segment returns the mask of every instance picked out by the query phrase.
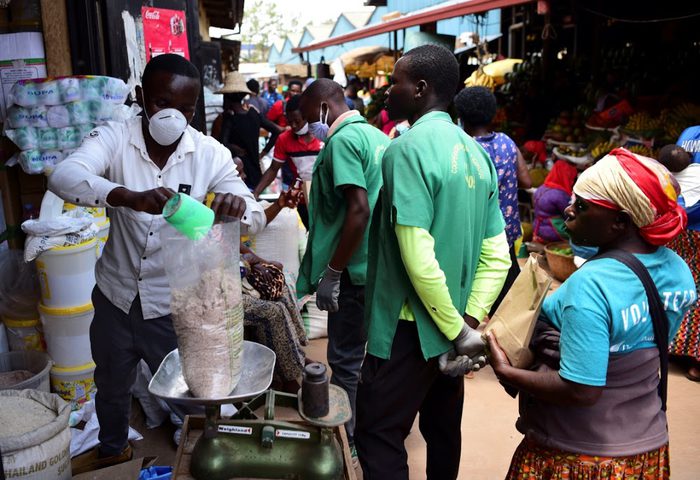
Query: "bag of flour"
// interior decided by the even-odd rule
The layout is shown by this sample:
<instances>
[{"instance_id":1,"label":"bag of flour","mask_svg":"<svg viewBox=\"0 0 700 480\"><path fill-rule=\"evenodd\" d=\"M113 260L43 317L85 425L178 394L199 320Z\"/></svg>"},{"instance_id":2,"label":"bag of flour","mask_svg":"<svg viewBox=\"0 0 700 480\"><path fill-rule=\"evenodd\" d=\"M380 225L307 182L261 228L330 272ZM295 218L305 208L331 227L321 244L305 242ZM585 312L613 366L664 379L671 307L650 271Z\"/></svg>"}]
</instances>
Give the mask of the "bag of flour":
<instances>
[{"instance_id":1,"label":"bag of flour","mask_svg":"<svg viewBox=\"0 0 700 480\"><path fill-rule=\"evenodd\" d=\"M178 339L178 345L184 378L193 396L200 398L221 398L229 395L239 381L241 372L243 332L243 309L239 260L239 221L214 225L206 236L197 240L191 240L167 224L161 231L162 252L166 271L171 289L171 311L173 323Z\"/></svg>"}]
</instances>

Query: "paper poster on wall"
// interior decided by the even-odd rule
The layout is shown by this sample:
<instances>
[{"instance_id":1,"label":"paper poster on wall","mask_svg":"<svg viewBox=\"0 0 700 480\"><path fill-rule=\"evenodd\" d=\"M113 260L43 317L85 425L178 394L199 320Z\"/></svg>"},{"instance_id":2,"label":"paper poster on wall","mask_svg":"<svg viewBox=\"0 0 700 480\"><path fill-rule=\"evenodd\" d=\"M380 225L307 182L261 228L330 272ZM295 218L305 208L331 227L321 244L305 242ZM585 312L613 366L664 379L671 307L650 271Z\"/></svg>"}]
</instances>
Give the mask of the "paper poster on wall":
<instances>
[{"instance_id":1,"label":"paper poster on wall","mask_svg":"<svg viewBox=\"0 0 700 480\"><path fill-rule=\"evenodd\" d=\"M142 17L146 57L148 62L152 57L168 53L178 54L189 59L189 52L186 27L186 17L184 11L159 8L142 7Z\"/></svg>"},{"instance_id":2,"label":"paper poster on wall","mask_svg":"<svg viewBox=\"0 0 700 480\"><path fill-rule=\"evenodd\" d=\"M46 77L47 73L43 38L41 32L20 32L0 35L0 122L4 121L10 90L16 81L25 79Z\"/></svg>"}]
</instances>

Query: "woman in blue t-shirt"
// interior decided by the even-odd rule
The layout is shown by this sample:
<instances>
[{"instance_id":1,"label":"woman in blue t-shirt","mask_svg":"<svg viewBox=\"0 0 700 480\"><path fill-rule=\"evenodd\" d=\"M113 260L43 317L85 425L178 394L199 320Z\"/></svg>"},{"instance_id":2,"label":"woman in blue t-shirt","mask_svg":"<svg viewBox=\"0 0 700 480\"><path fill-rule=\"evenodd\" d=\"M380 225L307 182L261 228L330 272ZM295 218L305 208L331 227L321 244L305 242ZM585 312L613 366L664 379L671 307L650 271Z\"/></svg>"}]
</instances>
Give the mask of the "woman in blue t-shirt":
<instances>
[{"instance_id":1,"label":"woman in blue t-shirt","mask_svg":"<svg viewBox=\"0 0 700 480\"><path fill-rule=\"evenodd\" d=\"M512 368L494 336L489 337L492 367L500 381L521 391L520 418L516 426L526 435L513 457L507 479L538 478L556 479L569 478L603 479L622 478L669 479L669 459L667 421L658 391L660 356L655 342L646 290L635 273L617 260L602 258L587 262L544 302L541 315L560 335L559 345L560 357L558 369L543 367L536 370ZM677 203L677 195L668 170L653 160L637 156L624 149L616 149L582 174L574 187L575 201L567 210L566 226L573 241L580 245L599 247L601 252L621 250L634 254L647 269L659 293L669 321L669 338L675 333L684 314L696 300L696 288L689 268L679 256L664 246L682 231L687 221L685 213Z\"/></svg>"},{"instance_id":2,"label":"woman in blue t-shirt","mask_svg":"<svg viewBox=\"0 0 700 480\"><path fill-rule=\"evenodd\" d=\"M498 179L500 208L506 224L505 230L511 253L511 266L502 291L492 307L490 315L494 313L520 272L514 245L515 241L521 236L521 227L518 203L518 188L527 189L531 187L531 179L523 156L513 140L507 134L492 131L490 127L497 110L496 98L490 90L484 87L467 87L458 93L454 101L464 130L478 142L489 155L497 171Z\"/></svg>"}]
</instances>

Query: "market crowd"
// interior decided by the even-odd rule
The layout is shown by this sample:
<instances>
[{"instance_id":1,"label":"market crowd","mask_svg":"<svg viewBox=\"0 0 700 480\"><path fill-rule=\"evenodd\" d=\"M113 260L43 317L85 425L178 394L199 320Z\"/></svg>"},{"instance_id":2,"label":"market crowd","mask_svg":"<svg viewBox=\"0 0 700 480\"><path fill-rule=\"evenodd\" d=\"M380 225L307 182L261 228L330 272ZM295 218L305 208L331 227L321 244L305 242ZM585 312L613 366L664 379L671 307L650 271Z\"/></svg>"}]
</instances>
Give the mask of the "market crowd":
<instances>
[{"instance_id":1,"label":"market crowd","mask_svg":"<svg viewBox=\"0 0 700 480\"><path fill-rule=\"evenodd\" d=\"M524 154L538 156L537 147L523 152L509 136L491 127L498 106L492 91L482 87L459 88L459 66L452 52L431 44L407 51L396 63L381 107L367 121L361 83L351 82L345 88L330 79L289 82L282 94L274 78L263 84L229 72L222 88L224 110L209 137L190 127L200 91L199 71L176 54L156 57L146 66L136 99L144 114L130 121L97 128L49 177L50 190L76 204L110 206L112 233L97 267L91 333L101 445L80 459L86 470L125 461L132 453L127 441L131 386L137 362L144 358L153 372L177 343L169 311L169 291L159 240L164 203L183 187L198 200L213 192L211 207L218 217L238 217L246 227L245 235L256 236L287 209L294 209L308 234L299 269L286 277L283 264L259 257L244 238L241 249L256 293L245 301L246 326L258 328L257 340L278 351L278 388L296 392L304 363L305 336L296 300L314 294L317 307L328 312L328 362L332 370L331 382L347 392L354 416L345 426L350 444L367 480L408 479L406 439L416 419L427 444L427 479L457 479L462 452L474 447L476 432L460 432L466 376L490 363L501 384L519 394L520 412L516 427L525 436L504 471L507 479L630 478L663 479L670 478L666 391L668 351L698 359L699 326L696 309L697 244L698 159L680 145L664 148L656 161L617 147L591 165L558 160L535 195L535 237L542 243L565 240L589 259L544 301L532 344L536 362L528 369L512 367L496 336L481 332L519 274L519 239L522 235L518 194L533 186ZM281 183L279 200L260 202L264 192ZM700 379L697 362L687 372L692 380Z\"/></svg>"}]
</instances>

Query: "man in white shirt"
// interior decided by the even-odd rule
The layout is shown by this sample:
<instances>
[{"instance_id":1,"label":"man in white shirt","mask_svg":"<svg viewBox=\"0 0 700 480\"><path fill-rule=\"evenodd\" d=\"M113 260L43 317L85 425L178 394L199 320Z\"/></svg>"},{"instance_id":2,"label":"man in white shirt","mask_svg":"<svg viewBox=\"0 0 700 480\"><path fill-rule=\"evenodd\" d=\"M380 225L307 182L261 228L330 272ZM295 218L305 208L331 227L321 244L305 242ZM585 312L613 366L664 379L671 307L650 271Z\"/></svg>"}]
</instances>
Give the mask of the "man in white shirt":
<instances>
[{"instance_id":1,"label":"man in white shirt","mask_svg":"<svg viewBox=\"0 0 700 480\"><path fill-rule=\"evenodd\" d=\"M165 203L176 191L186 193L202 202L209 191L217 193L211 207L218 216L238 217L255 234L266 225L265 215L237 173L229 151L215 140L190 127L200 91L200 75L194 64L177 55L162 55L152 59L143 71L142 87L136 87L137 101L144 111L142 116L123 123L112 123L95 129L84 139L80 148L57 167L49 179L49 190L73 204L109 207L111 223L110 236L96 267L96 287L93 292L95 314L90 333L93 358L96 364L95 381L97 387L96 408L101 427L99 447L83 456L74 467L74 474L126 461L132 453L127 441L131 399L130 390L135 378L135 366L143 358L154 373L165 355L178 346L170 315L170 291L164 268L159 233L165 222L161 214Z\"/></svg>"}]
</instances>

